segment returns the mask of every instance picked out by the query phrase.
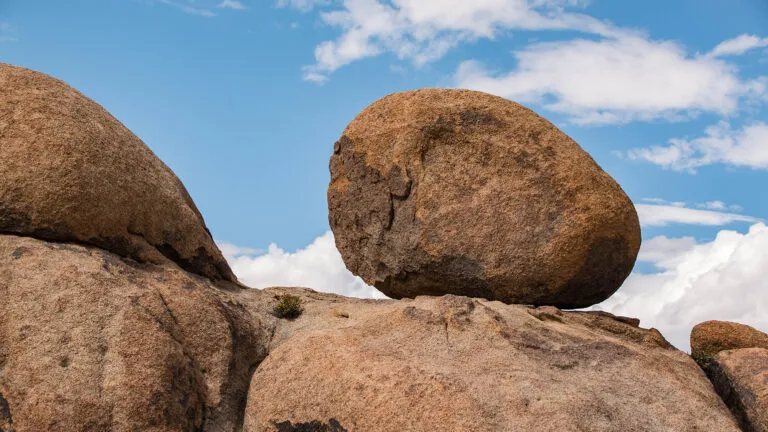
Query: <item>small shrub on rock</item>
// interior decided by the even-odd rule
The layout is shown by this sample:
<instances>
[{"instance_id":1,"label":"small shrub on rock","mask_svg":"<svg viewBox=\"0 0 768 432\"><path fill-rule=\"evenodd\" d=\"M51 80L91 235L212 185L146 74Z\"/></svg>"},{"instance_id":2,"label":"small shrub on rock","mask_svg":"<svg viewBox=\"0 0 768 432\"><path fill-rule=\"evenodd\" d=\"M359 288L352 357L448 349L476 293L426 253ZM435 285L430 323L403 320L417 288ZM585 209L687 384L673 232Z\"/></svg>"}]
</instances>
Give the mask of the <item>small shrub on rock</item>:
<instances>
[{"instance_id":1,"label":"small shrub on rock","mask_svg":"<svg viewBox=\"0 0 768 432\"><path fill-rule=\"evenodd\" d=\"M279 301L274 310L275 315L280 318L290 319L294 319L301 315L304 310L302 306L301 298L293 295L286 294L279 297Z\"/></svg>"}]
</instances>

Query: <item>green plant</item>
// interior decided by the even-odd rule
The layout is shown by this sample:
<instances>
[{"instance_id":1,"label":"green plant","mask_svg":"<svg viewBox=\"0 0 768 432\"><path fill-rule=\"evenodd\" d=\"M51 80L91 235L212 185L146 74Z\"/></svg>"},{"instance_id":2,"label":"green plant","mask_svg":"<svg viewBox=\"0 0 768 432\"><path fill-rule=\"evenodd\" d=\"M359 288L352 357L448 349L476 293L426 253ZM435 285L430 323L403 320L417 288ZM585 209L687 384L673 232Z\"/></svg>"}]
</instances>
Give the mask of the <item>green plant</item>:
<instances>
[{"instance_id":1,"label":"green plant","mask_svg":"<svg viewBox=\"0 0 768 432\"><path fill-rule=\"evenodd\" d=\"M700 367L706 371L714 356L712 353L700 351L694 351L691 356L693 359Z\"/></svg>"},{"instance_id":2,"label":"green plant","mask_svg":"<svg viewBox=\"0 0 768 432\"><path fill-rule=\"evenodd\" d=\"M304 310L302 306L301 298L293 295L286 294L279 297L279 300L274 310L275 315L280 318L294 319L301 315Z\"/></svg>"}]
</instances>

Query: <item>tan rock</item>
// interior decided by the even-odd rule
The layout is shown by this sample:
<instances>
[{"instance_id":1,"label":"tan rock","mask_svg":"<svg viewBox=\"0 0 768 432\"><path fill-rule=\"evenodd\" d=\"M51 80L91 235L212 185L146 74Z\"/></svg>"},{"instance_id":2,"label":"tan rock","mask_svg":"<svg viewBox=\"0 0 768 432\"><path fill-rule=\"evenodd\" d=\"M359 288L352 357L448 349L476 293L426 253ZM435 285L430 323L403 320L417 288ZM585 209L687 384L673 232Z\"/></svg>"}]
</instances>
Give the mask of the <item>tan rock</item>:
<instances>
[{"instance_id":1,"label":"tan rock","mask_svg":"<svg viewBox=\"0 0 768 432\"><path fill-rule=\"evenodd\" d=\"M93 245L142 262L159 263L169 258L189 271L216 279L236 280L213 241L199 212L179 179L132 133L101 107L61 81L27 69L0 64L0 232L30 236L48 240L78 242Z\"/></svg>"},{"instance_id":2,"label":"tan rock","mask_svg":"<svg viewBox=\"0 0 768 432\"><path fill-rule=\"evenodd\" d=\"M506 99L467 90L426 89L390 95L371 104L351 122L336 145L330 162L331 180L328 191L329 220L346 267L392 298L451 293L515 303L558 306L570 308L590 306L603 300L615 292L632 270L640 244L640 227L634 206L619 186L579 145L535 112Z\"/></svg>"},{"instance_id":3,"label":"tan rock","mask_svg":"<svg viewBox=\"0 0 768 432\"><path fill-rule=\"evenodd\" d=\"M722 351L715 355L708 368L708 373L716 389L738 420L744 432L768 432L768 350L763 348L744 348L740 349Z\"/></svg>"},{"instance_id":4,"label":"tan rock","mask_svg":"<svg viewBox=\"0 0 768 432\"><path fill-rule=\"evenodd\" d=\"M733 322L719 321L712 320L704 322L693 327L690 337L691 354L701 365L706 367L707 363L720 351L743 348L768 348L768 335L747 325Z\"/></svg>"},{"instance_id":5,"label":"tan rock","mask_svg":"<svg viewBox=\"0 0 768 432\"><path fill-rule=\"evenodd\" d=\"M50 243L30 238L0 235L0 405L0 430L33 431L236 431L241 429L243 409L251 372L265 355L269 334L258 317L252 316L235 299L242 290L233 284L213 285L209 280L186 272L171 264L160 266L138 263L99 249L67 244Z\"/></svg>"},{"instance_id":6,"label":"tan rock","mask_svg":"<svg viewBox=\"0 0 768 432\"><path fill-rule=\"evenodd\" d=\"M533 308L454 296L419 297L414 300L358 300L293 289L269 289L266 296L253 297L246 306L255 311L268 312L280 294L287 292L302 296L305 311L296 321L277 320L270 353L253 375L246 411L245 431L487 431L739 431L737 425L701 370L686 354L671 347L656 330L645 330L605 314L561 311L553 307Z\"/></svg>"}]
</instances>

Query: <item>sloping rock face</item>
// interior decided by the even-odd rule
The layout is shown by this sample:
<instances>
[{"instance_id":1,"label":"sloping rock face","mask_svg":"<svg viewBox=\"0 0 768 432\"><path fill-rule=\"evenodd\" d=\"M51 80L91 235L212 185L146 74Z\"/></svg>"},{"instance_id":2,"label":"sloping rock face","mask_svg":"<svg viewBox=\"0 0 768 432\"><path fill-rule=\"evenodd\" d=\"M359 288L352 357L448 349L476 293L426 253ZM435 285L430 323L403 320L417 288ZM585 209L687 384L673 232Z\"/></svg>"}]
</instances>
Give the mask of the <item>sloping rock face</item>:
<instances>
[{"instance_id":1,"label":"sloping rock face","mask_svg":"<svg viewBox=\"0 0 768 432\"><path fill-rule=\"evenodd\" d=\"M269 334L259 317L251 315L235 300L240 288L224 285L214 286L211 281L186 272L173 265L159 266L137 263L99 249L0 234L0 407L0 431L235 431L241 428L246 395L252 370L265 357Z\"/></svg>"},{"instance_id":2,"label":"sloping rock face","mask_svg":"<svg viewBox=\"0 0 768 432\"><path fill-rule=\"evenodd\" d=\"M99 247L141 262L160 263L169 258L187 270L213 279L236 280L206 228L201 215L179 179L132 133L101 107L61 81L27 69L0 64L0 233L24 235L54 241L78 242Z\"/></svg>"},{"instance_id":3,"label":"sloping rock face","mask_svg":"<svg viewBox=\"0 0 768 432\"><path fill-rule=\"evenodd\" d=\"M745 348L719 352L711 361L708 368L708 374L716 389L738 420L740 425L745 432L768 432L768 349L758 348Z\"/></svg>"},{"instance_id":4,"label":"sloping rock face","mask_svg":"<svg viewBox=\"0 0 768 432\"><path fill-rule=\"evenodd\" d=\"M605 314L561 311L553 307L532 308L453 296L396 301L361 301L299 291L305 303L305 314L293 322L283 321L275 330L269 357L255 370L246 411L245 430L250 432L315 430L340 431L470 431L739 431L737 425L703 373L687 355L673 348L654 330L644 330ZM267 312L273 301L263 295L247 307ZM287 290L267 290L278 295Z\"/></svg>"},{"instance_id":5,"label":"sloping rock face","mask_svg":"<svg viewBox=\"0 0 768 432\"><path fill-rule=\"evenodd\" d=\"M691 356L704 366L718 353L725 350L744 348L763 348L768 349L768 335L750 326L739 323L713 320L704 322L693 327L690 337Z\"/></svg>"},{"instance_id":6,"label":"sloping rock face","mask_svg":"<svg viewBox=\"0 0 768 432\"><path fill-rule=\"evenodd\" d=\"M567 308L584 307L600 302L616 291L633 267L640 244L640 227L634 206L619 186L579 145L545 119L526 108L508 100L483 93L464 90L425 89L390 95L370 105L349 124L336 144L330 163L331 179L328 191L329 221L347 268L392 298L399 298L450 293L517 303L558 306Z\"/></svg>"}]
</instances>

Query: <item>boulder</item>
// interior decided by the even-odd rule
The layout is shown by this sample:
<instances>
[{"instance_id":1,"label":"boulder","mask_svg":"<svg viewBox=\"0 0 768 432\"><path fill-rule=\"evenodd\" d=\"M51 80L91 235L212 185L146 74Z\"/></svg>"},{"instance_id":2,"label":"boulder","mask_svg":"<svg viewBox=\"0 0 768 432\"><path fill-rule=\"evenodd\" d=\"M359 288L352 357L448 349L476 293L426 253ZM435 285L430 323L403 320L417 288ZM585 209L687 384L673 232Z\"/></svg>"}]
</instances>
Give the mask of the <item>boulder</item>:
<instances>
[{"instance_id":1,"label":"boulder","mask_svg":"<svg viewBox=\"0 0 768 432\"><path fill-rule=\"evenodd\" d=\"M241 289L232 284L214 285L210 280L184 271L172 264L161 266L138 263L100 249L70 244L46 242L31 238L0 235L0 404L0 430L8 431L218 431L241 431L244 407L252 369L265 357L270 333L259 318L250 314L235 300Z\"/></svg>"},{"instance_id":2,"label":"boulder","mask_svg":"<svg viewBox=\"0 0 768 432\"><path fill-rule=\"evenodd\" d=\"M715 388L729 407L738 421L743 431L748 432L768 432L768 349L760 348L745 348L722 351L714 356L708 368L708 374Z\"/></svg>"},{"instance_id":3,"label":"boulder","mask_svg":"<svg viewBox=\"0 0 768 432\"><path fill-rule=\"evenodd\" d=\"M74 242L96 246L141 262L159 263L171 259L189 271L214 279L236 280L207 230L202 217L183 185L170 169L138 138L100 106L63 82L37 72L0 63L0 233L30 236L46 240Z\"/></svg>"},{"instance_id":4,"label":"boulder","mask_svg":"<svg viewBox=\"0 0 768 432\"><path fill-rule=\"evenodd\" d=\"M714 356L721 351L742 348L763 348L768 349L768 335L747 325L731 322L711 320L699 324L693 327L690 337L691 356L705 368Z\"/></svg>"},{"instance_id":5,"label":"boulder","mask_svg":"<svg viewBox=\"0 0 768 432\"><path fill-rule=\"evenodd\" d=\"M270 353L253 374L245 415L245 431L502 431L739 431L738 426L700 368L684 353L671 347L657 331L637 328L632 320L585 312L565 312L553 307L534 308L456 296L418 297L414 300L359 300L295 289L268 289L246 306L264 316L274 307L275 299L288 292L302 297L305 312L294 321L271 319L277 322L270 345Z\"/></svg>"},{"instance_id":6,"label":"boulder","mask_svg":"<svg viewBox=\"0 0 768 432\"><path fill-rule=\"evenodd\" d=\"M349 124L335 146L330 162L331 179L328 191L329 221L344 262L351 271L390 297L401 298L429 295L457 294L514 303L579 308L603 301L618 289L633 267L641 241L639 222L634 206L619 186L578 144L538 114L512 101L479 92L463 90L424 89L390 95L371 104Z\"/></svg>"}]
</instances>

